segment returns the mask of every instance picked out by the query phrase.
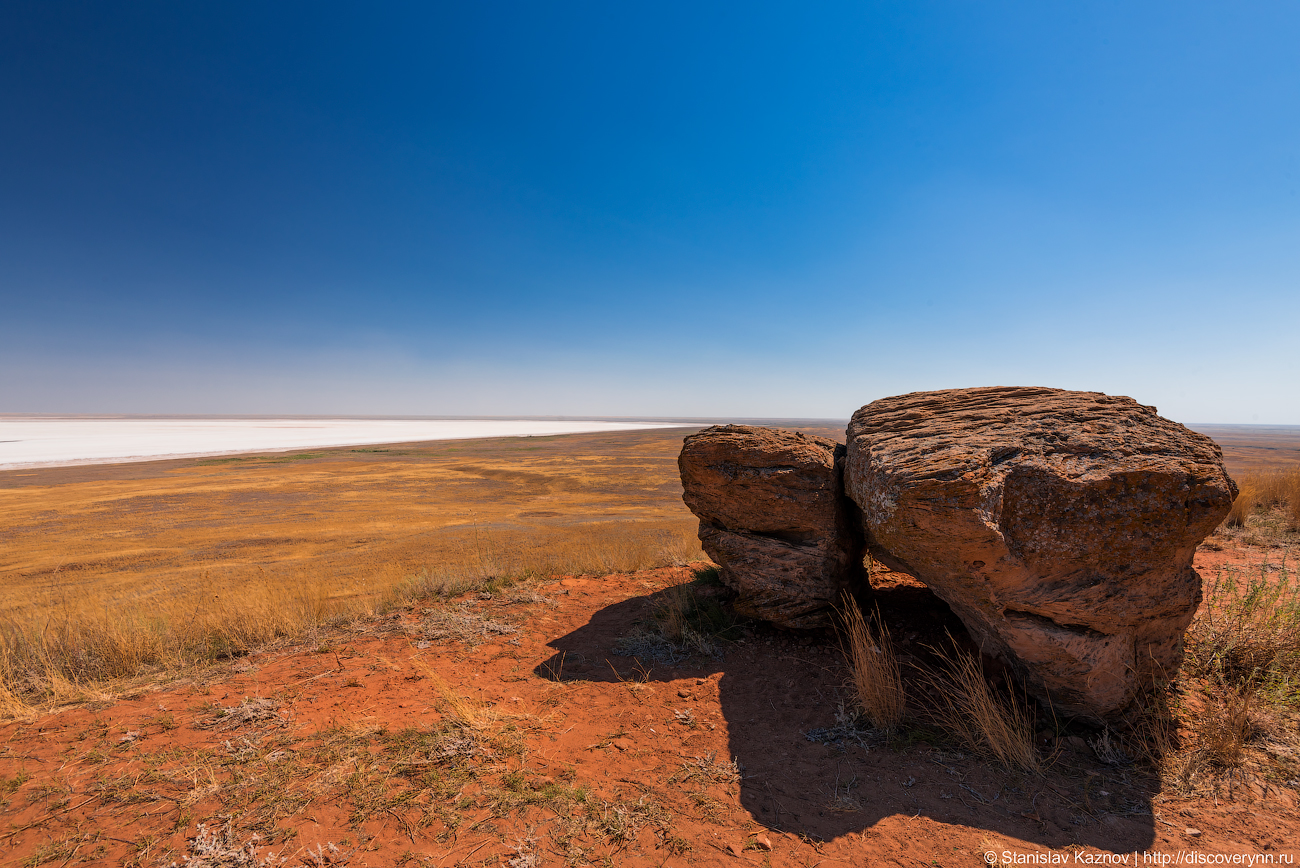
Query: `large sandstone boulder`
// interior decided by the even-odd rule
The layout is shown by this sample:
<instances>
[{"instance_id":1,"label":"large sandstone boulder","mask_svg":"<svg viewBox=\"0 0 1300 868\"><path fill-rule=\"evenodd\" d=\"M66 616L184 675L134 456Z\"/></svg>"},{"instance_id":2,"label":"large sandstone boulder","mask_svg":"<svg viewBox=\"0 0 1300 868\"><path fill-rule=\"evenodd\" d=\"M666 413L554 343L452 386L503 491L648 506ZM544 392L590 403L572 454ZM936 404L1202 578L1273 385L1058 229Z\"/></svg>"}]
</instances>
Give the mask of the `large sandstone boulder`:
<instances>
[{"instance_id":1,"label":"large sandstone boulder","mask_svg":"<svg viewBox=\"0 0 1300 868\"><path fill-rule=\"evenodd\" d=\"M1116 716L1150 683L1175 674L1182 656L1182 636L1201 600L1201 579L1191 565L1196 546L1225 518L1237 489L1225 472L1219 447L1210 439L1163 418L1130 398L1051 389L998 387L915 393L876 401L855 413L848 429L846 490L861 509L869 548L882 563L915 575L951 606L986 652L1001 656L1017 668L1031 690L1062 711L1101 721Z\"/></svg>"},{"instance_id":2,"label":"large sandstone boulder","mask_svg":"<svg viewBox=\"0 0 1300 868\"><path fill-rule=\"evenodd\" d=\"M790 628L810 628L828 624L828 610L846 590L860 597L867 590L862 568L863 550L856 510L843 494L841 479L845 447L827 439L779 429L734 425L711 427L686 438L679 460L685 503L700 520L699 536L704 551L719 565L722 581L739 593L734 607L741 613Z\"/></svg>"}]
</instances>

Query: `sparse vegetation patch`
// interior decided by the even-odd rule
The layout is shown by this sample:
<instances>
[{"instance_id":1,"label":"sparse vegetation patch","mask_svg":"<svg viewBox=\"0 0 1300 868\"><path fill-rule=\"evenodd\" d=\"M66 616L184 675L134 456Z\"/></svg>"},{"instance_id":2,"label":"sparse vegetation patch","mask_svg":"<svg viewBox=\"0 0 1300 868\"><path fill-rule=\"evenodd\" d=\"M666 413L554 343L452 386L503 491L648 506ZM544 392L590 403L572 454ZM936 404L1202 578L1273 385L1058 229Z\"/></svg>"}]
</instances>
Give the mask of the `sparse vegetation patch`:
<instances>
[{"instance_id":1,"label":"sparse vegetation patch","mask_svg":"<svg viewBox=\"0 0 1300 868\"><path fill-rule=\"evenodd\" d=\"M615 653L644 661L672 665L694 657L716 659L723 655L726 644L746 634L746 624L727 604L730 595L718 579L716 567L710 566L696 571L692 581L668 587L655 595L651 615L627 635L617 640L613 649Z\"/></svg>"}]
</instances>

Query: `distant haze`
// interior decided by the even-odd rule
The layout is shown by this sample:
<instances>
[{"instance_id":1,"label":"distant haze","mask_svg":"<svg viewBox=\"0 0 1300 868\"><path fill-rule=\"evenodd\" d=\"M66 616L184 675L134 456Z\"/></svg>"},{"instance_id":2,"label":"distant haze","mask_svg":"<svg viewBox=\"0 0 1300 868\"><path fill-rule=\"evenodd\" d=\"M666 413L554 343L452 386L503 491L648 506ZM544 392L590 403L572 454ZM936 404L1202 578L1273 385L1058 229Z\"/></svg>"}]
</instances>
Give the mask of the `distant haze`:
<instances>
[{"instance_id":1,"label":"distant haze","mask_svg":"<svg viewBox=\"0 0 1300 868\"><path fill-rule=\"evenodd\" d=\"M932 3L724 4L222 2L105 4L8 2L0 44L0 413L768 417L845 418L867 401L908 391L982 385L1043 385L1129 395L1179 422L1300 424L1300 4L936 2Z\"/></svg>"}]
</instances>

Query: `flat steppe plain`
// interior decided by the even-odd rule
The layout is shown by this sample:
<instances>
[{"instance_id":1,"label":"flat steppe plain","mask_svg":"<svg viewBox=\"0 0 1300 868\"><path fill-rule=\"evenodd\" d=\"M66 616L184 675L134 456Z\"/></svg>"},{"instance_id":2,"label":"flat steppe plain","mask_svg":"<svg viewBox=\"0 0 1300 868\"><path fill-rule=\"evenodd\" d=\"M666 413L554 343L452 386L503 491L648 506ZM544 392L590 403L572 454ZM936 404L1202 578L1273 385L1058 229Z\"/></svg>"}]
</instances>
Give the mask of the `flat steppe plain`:
<instances>
[{"instance_id":1,"label":"flat steppe plain","mask_svg":"<svg viewBox=\"0 0 1300 868\"><path fill-rule=\"evenodd\" d=\"M1196 425L1191 428L1212 438L1223 448L1225 462L1230 473L1235 476L1253 472L1283 471L1300 467L1300 426L1234 425Z\"/></svg>"},{"instance_id":2,"label":"flat steppe plain","mask_svg":"<svg viewBox=\"0 0 1300 868\"><path fill-rule=\"evenodd\" d=\"M1146 864L1191 863L1189 854L1298 855L1297 787L1278 751L1294 751L1297 719L1271 719L1248 756L1272 749L1267 762L1172 778L1143 763L1106 762L1067 721L1042 733L1043 773L1009 772L921 726L888 743L808 737L836 726L849 676L833 635L796 636L749 624L706 647L666 650L652 641L665 612L724 593L708 580L675 470L683 429L312 451L303 453L0 473L0 609L10 629L54 630L60 619L202 618L209 609L249 618L295 601L315 614L252 650L202 665L157 666L140 677L63 686L65 704L24 710L0 727L0 864L212 865L429 865L936 865L1017 864ZM881 609L904 656L961 627L943 605L908 577L879 575ZM1300 551L1294 536L1224 531L1196 556L1207 583L1222 575L1277 574L1277 562ZM1208 711L1196 694L1178 713L1188 733ZM1233 472L1268 468L1237 462L1230 438L1224 449ZM1245 457L1259 455L1258 439L1241 444Z\"/></svg>"},{"instance_id":3,"label":"flat steppe plain","mask_svg":"<svg viewBox=\"0 0 1300 868\"><path fill-rule=\"evenodd\" d=\"M675 460L683 437L696 428L439 442L0 472L0 613L167 602L193 593L218 596L265 582L333 599L374 597L404 578L423 572L492 575L526 572L632 568L702 557L695 541L695 521L683 505ZM1224 426L1203 428L1223 445L1229 470L1234 474L1300 465L1300 429ZM844 442L841 428L802 428Z\"/></svg>"},{"instance_id":4,"label":"flat steppe plain","mask_svg":"<svg viewBox=\"0 0 1300 868\"><path fill-rule=\"evenodd\" d=\"M348 598L375 599L402 579L420 574L504 575L525 572L610 570L699 558L694 521L682 504L675 460L686 428L647 431L424 443L0 472L0 612L171 604L196 593L218 598L268 584L336 601Z\"/></svg>"}]
</instances>

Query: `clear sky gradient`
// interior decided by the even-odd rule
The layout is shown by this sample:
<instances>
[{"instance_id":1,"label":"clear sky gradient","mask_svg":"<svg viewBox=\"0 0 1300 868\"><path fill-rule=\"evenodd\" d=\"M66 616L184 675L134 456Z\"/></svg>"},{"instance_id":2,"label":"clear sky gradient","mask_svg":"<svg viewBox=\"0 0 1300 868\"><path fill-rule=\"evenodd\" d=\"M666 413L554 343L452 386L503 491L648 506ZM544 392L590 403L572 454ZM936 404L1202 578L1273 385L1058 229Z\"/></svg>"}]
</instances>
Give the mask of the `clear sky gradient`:
<instances>
[{"instance_id":1,"label":"clear sky gradient","mask_svg":"<svg viewBox=\"0 0 1300 868\"><path fill-rule=\"evenodd\" d=\"M4 3L0 14L0 412L142 413L507 414L844 417L869 400L909 391L972 385L1045 385L1131 395L1182 422L1300 424L1300 4L1277 3L756 3Z\"/></svg>"}]
</instances>

